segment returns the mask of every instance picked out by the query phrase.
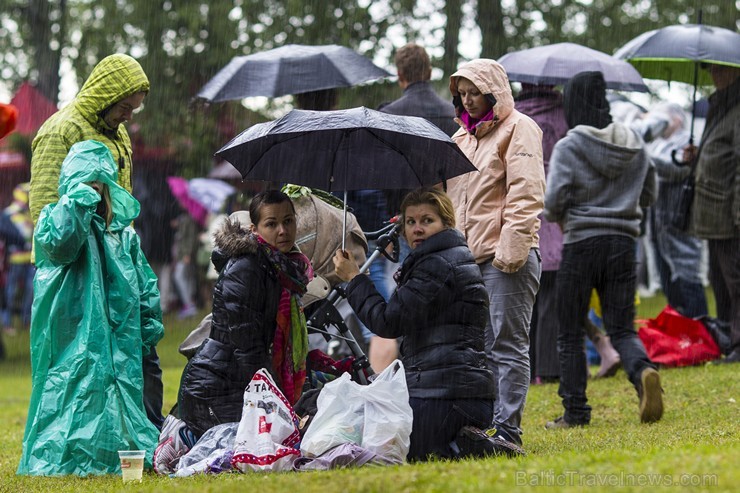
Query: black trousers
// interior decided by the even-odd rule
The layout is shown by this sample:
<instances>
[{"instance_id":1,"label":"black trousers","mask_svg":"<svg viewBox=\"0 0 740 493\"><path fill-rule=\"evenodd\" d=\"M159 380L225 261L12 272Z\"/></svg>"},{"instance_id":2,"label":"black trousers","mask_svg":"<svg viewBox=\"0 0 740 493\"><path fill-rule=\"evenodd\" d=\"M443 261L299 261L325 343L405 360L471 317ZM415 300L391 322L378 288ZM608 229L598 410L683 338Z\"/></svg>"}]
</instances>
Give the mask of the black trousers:
<instances>
[{"instance_id":1,"label":"black trousers","mask_svg":"<svg viewBox=\"0 0 740 493\"><path fill-rule=\"evenodd\" d=\"M440 458L452 458L456 455L450 445L455 438L458 432L463 426L470 425L482 428L487 428L493 420L493 404L491 399L459 399L453 400L413 398L409 400L413 413L413 422L410 440L410 448L407 458L411 461L424 461L431 455Z\"/></svg>"},{"instance_id":2,"label":"black trousers","mask_svg":"<svg viewBox=\"0 0 740 493\"><path fill-rule=\"evenodd\" d=\"M156 348L152 348L148 354L142 356L144 385L143 392L144 406L149 420L160 430L164 421L162 414L163 400L163 392L162 373Z\"/></svg>"},{"instance_id":3,"label":"black trousers","mask_svg":"<svg viewBox=\"0 0 740 493\"><path fill-rule=\"evenodd\" d=\"M592 289L596 289L600 298L604 326L612 344L620 355L624 369L635 388L639 388L641 372L647 367L656 368L649 359L633 325L635 313L634 300L636 288L636 242L631 237L616 235L595 236L579 242L564 245L562 260L556 283L558 296L557 308L559 325L558 345L560 366L560 382L559 393L565 410L564 419L571 424L589 424L591 416L591 408L587 403L586 391L587 381L587 364L584 349L584 331L583 322L587 315Z\"/></svg>"},{"instance_id":4,"label":"black trousers","mask_svg":"<svg viewBox=\"0 0 740 493\"><path fill-rule=\"evenodd\" d=\"M714 292L718 318L729 323L731 328L731 351L740 350L740 237L726 240L708 240L710 264L709 276L711 285Z\"/></svg>"}]
</instances>

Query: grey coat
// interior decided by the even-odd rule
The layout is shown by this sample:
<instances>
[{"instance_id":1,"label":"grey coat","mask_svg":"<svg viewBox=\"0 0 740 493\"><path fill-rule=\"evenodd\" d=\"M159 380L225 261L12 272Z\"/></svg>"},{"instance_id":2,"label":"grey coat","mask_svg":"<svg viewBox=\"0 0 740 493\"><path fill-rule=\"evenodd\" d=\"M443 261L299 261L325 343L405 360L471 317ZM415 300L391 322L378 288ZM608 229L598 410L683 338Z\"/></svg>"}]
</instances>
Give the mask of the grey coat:
<instances>
[{"instance_id":1,"label":"grey coat","mask_svg":"<svg viewBox=\"0 0 740 493\"><path fill-rule=\"evenodd\" d=\"M710 95L710 109L699 152L696 173L696 184L690 229L696 236L706 239L730 239L740 237L740 78L726 90ZM717 115L714 119L713 113Z\"/></svg>"},{"instance_id":2,"label":"grey coat","mask_svg":"<svg viewBox=\"0 0 740 493\"><path fill-rule=\"evenodd\" d=\"M656 193L655 171L645 150L642 139L632 130L620 123L613 123L602 129L584 125L579 125L572 129L556 144L551 157L545 197L545 218L550 221L560 223L563 228L565 244L577 242L594 236L611 235L638 236L642 214L641 207L647 207L655 201Z\"/></svg>"}]
</instances>

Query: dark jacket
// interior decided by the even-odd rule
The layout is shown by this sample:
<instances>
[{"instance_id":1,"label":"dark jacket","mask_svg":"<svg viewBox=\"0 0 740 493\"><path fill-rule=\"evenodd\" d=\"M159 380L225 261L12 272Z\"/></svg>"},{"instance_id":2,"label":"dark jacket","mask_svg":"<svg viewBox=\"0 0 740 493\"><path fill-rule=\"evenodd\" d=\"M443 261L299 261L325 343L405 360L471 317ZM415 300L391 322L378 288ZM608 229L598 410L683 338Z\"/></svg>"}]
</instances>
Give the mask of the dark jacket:
<instances>
[{"instance_id":1,"label":"dark jacket","mask_svg":"<svg viewBox=\"0 0 740 493\"><path fill-rule=\"evenodd\" d=\"M421 81L407 86L402 97L385 105L381 105L378 110L389 114L421 117L430 121L450 136L456 132L459 126L455 121L455 112L452 104L438 96L429 82Z\"/></svg>"},{"instance_id":2,"label":"dark jacket","mask_svg":"<svg viewBox=\"0 0 740 493\"><path fill-rule=\"evenodd\" d=\"M402 96L396 100L380 106L378 110L385 113L396 115L422 117L434 124L449 136L453 135L459 127L455 120L455 111L452 103L443 99L437 95L431 83L424 81L420 81L411 84L406 87ZM400 205L403 198L409 190L385 190L388 214L395 215L400 209Z\"/></svg>"},{"instance_id":3,"label":"dark jacket","mask_svg":"<svg viewBox=\"0 0 740 493\"><path fill-rule=\"evenodd\" d=\"M375 334L387 338L404 337L401 347L401 355L405 368L410 397L436 399L492 399L494 395L493 375L487 368L484 350L484 332L488 315L488 299L479 269L460 232L450 228L427 239L407 257L402 266L398 288L387 304L366 275L358 275L347 285L347 299L359 317Z\"/></svg>"},{"instance_id":4,"label":"dark jacket","mask_svg":"<svg viewBox=\"0 0 740 493\"><path fill-rule=\"evenodd\" d=\"M711 95L709 99L710 107L697 158L695 182L696 186L693 203L690 229L693 234L702 239L721 240L740 237L740 77L728 87Z\"/></svg>"},{"instance_id":5,"label":"dark jacket","mask_svg":"<svg viewBox=\"0 0 740 493\"><path fill-rule=\"evenodd\" d=\"M216 248L211 259L220 275L214 288L211 333L184 369L178 400L180 417L199 438L209 428L222 423L240 421L244 390L256 371L262 368L272 369L271 349L276 325L276 317L281 290L275 271L253 236L236 222L227 220L214 237Z\"/></svg>"}]
</instances>

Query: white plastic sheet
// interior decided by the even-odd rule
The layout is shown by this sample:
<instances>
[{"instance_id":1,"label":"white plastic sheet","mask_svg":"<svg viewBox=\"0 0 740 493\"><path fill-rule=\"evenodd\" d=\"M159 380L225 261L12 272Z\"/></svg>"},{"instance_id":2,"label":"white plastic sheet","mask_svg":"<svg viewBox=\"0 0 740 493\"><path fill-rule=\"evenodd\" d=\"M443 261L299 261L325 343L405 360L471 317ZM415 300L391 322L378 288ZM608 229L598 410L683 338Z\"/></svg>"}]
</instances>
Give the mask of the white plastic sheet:
<instances>
[{"instance_id":1,"label":"white plastic sheet","mask_svg":"<svg viewBox=\"0 0 740 493\"><path fill-rule=\"evenodd\" d=\"M363 386L353 382L347 373L325 385L320 394L317 403L318 411L305 435L301 444L301 452L308 457L318 457L330 449L344 443L354 443L394 463L403 463L409 450L413 418L403 364L398 359L387 368L369 385Z\"/></svg>"}]
</instances>

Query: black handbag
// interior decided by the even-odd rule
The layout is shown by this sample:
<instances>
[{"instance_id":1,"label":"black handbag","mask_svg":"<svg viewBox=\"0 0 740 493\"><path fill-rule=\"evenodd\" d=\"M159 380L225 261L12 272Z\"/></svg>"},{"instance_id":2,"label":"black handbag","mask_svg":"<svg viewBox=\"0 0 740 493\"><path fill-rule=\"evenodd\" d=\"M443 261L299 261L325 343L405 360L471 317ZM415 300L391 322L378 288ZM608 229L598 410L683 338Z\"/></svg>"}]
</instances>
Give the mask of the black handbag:
<instances>
[{"instance_id":1,"label":"black handbag","mask_svg":"<svg viewBox=\"0 0 740 493\"><path fill-rule=\"evenodd\" d=\"M680 190L678 192L678 197L676 203L676 208L672 216L672 226L681 231L687 231L689 226L691 212L695 191L695 177L693 171L687 177L683 179Z\"/></svg>"},{"instance_id":2,"label":"black handbag","mask_svg":"<svg viewBox=\"0 0 740 493\"><path fill-rule=\"evenodd\" d=\"M687 231L689 226L692 206L695 192L695 167L696 161L686 164L677 160L676 155L676 149L671 153L671 157L675 165L687 165L691 167L691 172L682 180L676 201L676 207L670 218L670 225L680 231Z\"/></svg>"}]
</instances>

